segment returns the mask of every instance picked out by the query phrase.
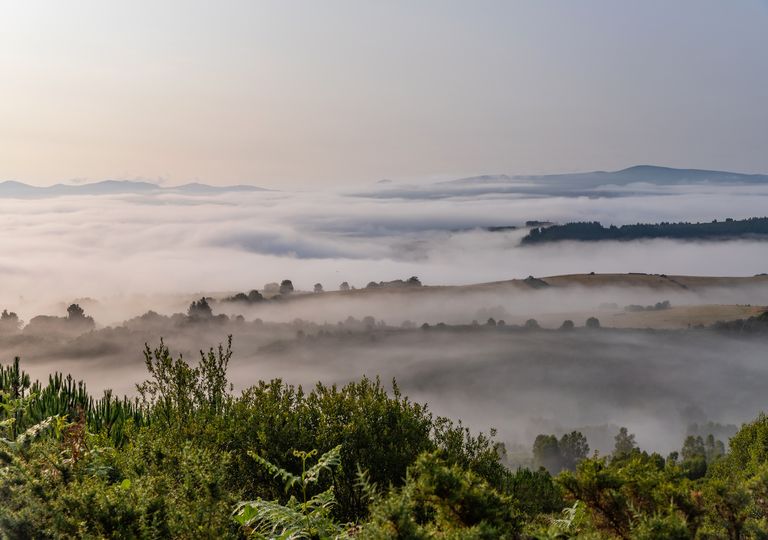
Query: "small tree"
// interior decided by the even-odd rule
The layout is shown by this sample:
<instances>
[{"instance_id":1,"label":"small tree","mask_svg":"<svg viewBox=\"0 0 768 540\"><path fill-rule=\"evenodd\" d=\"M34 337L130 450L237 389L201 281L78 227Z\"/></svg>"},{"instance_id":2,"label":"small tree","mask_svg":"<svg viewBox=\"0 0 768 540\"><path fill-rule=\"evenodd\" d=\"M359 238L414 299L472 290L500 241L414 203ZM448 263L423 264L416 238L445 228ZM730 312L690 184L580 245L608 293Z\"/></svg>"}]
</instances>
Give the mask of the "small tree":
<instances>
[{"instance_id":1,"label":"small tree","mask_svg":"<svg viewBox=\"0 0 768 540\"><path fill-rule=\"evenodd\" d=\"M687 436L682 447L681 455L684 460L688 460L697 457L706 457L704 442L701 436Z\"/></svg>"},{"instance_id":2,"label":"small tree","mask_svg":"<svg viewBox=\"0 0 768 540\"><path fill-rule=\"evenodd\" d=\"M339 285L339 290L342 291L348 291L350 290L350 286L348 282L346 280Z\"/></svg>"},{"instance_id":3,"label":"small tree","mask_svg":"<svg viewBox=\"0 0 768 540\"><path fill-rule=\"evenodd\" d=\"M213 317L212 309L209 304L206 298L204 297L199 300L195 301L191 303L188 309L188 317L196 319L209 319Z\"/></svg>"},{"instance_id":4,"label":"small tree","mask_svg":"<svg viewBox=\"0 0 768 540\"><path fill-rule=\"evenodd\" d=\"M67 308L68 318L71 320L81 320L85 318L84 310L79 305L73 303Z\"/></svg>"},{"instance_id":5,"label":"small tree","mask_svg":"<svg viewBox=\"0 0 768 540\"><path fill-rule=\"evenodd\" d=\"M325 292L321 283L316 283L314 286L314 293L320 293Z\"/></svg>"},{"instance_id":6,"label":"small tree","mask_svg":"<svg viewBox=\"0 0 768 540\"><path fill-rule=\"evenodd\" d=\"M563 467L570 470L575 470L577 464L582 460L586 458L589 452L589 446L586 437L580 432L574 431L570 433L563 435L558 443Z\"/></svg>"},{"instance_id":7,"label":"small tree","mask_svg":"<svg viewBox=\"0 0 768 540\"><path fill-rule=\"evenodd\" d=\"M706 439L705 447L706 459L708 463L712 462L725 454L725 447L724 443L720 440L715 440L714 435L710 433Z\"/></svg>"},{"instance_id":8,"label":"small tree","mask_svg":"<svg viewBox=\"0 0 768 540\"><path fill-rule=\"evenodd\" d=\"M612 456L614 459L628 456L637 448L637 444L635 440L635 435L629 433L627 427L621 427L618 434L615 437L615 444Z\"/></svg>"},{"instance_id":9,"label":"small tree","mask_svg":"<svg viewBox=\"0 0 768 540\"><path fill-rule=\"evenodd\" d=\"M259 291L254 289L249 292L247 296L248 301L252 303L260 302L264 300L263 296Z\"/></svg>"},{"instance_id":10,"label":"small tree","mask_svg":"<svg viewBox=\"0 0 768 540\"><path fill-rule=\"evenodd\" d=\"M281 282L279 289L279 293L282 295L288 295L294 292L294 287L291 280L286 279Z\"/></svg>"},{"instance_id":11,"label":"small tree","mask_svg":"<svg viewBox=\"0 0 768 540\"><path fill-rule=\"evenodd\" d=\"M597 329L601 327L600 322L597 318L593 317L591 317L587 319L586 323L586 327L592 329Z\"/></svg>"},{"instance_id":12,"label":"small tree","mask_svg":"<svg viewBox=\"0 0 768 540\"><path fill-rule=\"evenodd\" d=\"M68 314L67 321L71 326L82 330L89 329L93 329L95 325L94 319L90 316L86 316L84 310L77 304L71 304L67 309Z\"/></svg>"},{"instance_id":13,"label":"small tree","mask_svg":"<svg viewBox=\"0 0 768 540\"><path fill-rule=\"evenodd\" d=\"M532 329L538 329L541 327L540 326L537 320L533 319L528 319L525 323L525 328Z\"/></svg>"},{"instance_id":14,"label":"small tree","mask_svg":"<svg viewBox=\"0 0 768 540\"><path fill-rule=\"evenodd\" d=\"M560 471L562 466L559 443L555 435L548 435L540 434L535 439L533 447L533 455L535 464L540 467L543 467L552 473L556 473Z\"/></svg>"},{"instance_id":15,"label":"small tree","mask_svg":"<svg viewBox=\"0 0 768 540\"><path fill-rule=\"evenodd\" d=\"M221 414L229 402L229 392L232 388L227 379L226 373L232 354L232 337L228 336L226 349L221 343L216 351L211 347L207 353L200 351L200 360L197 366L193 367L180 356L175 360L161 338L159 347L152 349L146 343L144 352L145 364L150 378L136 385L143 407L154 416L152 422L159 421L169 426L183 426L197 413Z\"/></svg>"},{"instance_id":16,"label":"small tree","mask_svg":"<svg viewBox=\"0 0 768 540\"><path fill-rule=\"evenodd\" d=\"M15 331L19 329L22 323L19 319L18 315L14 312L9 312L5 308L0 315L0 330L6 330Z\"/></svg>"},{"instance_id":17,"label":"small tree","mask_svg":"<svg viewBox=\"0 0 768 540\"><path fill-rule=\"evenodd\" d=\"M573 321L571 320L564 320L560 328L562 330L566 331L573 330L575 326Z\"/></svg>"}]
</instances>

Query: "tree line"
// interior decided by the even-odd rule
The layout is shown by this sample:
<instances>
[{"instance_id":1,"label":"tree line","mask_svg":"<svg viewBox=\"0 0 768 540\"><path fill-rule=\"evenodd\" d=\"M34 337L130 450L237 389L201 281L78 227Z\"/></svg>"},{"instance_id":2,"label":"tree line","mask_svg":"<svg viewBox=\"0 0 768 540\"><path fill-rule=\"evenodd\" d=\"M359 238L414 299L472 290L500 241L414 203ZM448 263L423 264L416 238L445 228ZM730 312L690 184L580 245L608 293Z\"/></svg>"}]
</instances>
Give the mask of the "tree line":
<instances>
[{"instance_id":1,"label":"tree line","mask_svg":"<svg viewBox=\"0 0 768 540\"><path fill-rule=\"evenodd\" d=\"M560 241L593 241L610 240L627 241L632 240L662 238L688 240L712 240L751 237L765 237L768 233L768 217L754 217L742 220L727 219L693 223L687 222L640 223L617 226L613 225L606 227L599 222L574 222L558 225L532 228L521 241L521 245L532 245Z\"/></svg>"}]
</instances>

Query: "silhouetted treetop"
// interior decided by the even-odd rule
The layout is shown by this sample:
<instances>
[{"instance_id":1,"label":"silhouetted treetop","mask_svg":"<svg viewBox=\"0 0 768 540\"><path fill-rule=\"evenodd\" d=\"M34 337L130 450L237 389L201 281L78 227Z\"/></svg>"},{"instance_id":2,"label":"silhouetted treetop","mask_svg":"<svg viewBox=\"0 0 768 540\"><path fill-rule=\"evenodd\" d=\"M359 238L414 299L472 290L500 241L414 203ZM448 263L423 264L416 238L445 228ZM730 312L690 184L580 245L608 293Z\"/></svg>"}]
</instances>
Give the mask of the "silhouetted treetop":
<instances>
[{"instance_id":1,"label":"silhouetted treetop","mask_svg":"<svg viewBox=\"0 0 768 540\"><path fill-rule=\"evenodd\" d=\"M210 319L213 315L212 310L206 298L202 297L200 300L194 301L191 303L188 309L188 316L192 318L201 319Z\"/></svg>"},{"instance_id":2,"label":"silhouetted treetop","mask_svg":"<svg viewBox=\"0 0 768 540\"><path fill-rule=\"evenodd\" d=\"M79 320L85 318L84 310L77 304L72 304L67 308L68 318L71 320Z\"/></svg>"},{"instance_id":3,"label":"silhouetted treetop","mask_svg":"<svg viewBox=\"0 0 768 540\"><path fill-rule=\"evenodd\" d=\"M282 295L288 295L294 292L294 288L293 284L291 280L286 279L281 282L279 289L279 293Z\"/></svg>"}]
</instances>

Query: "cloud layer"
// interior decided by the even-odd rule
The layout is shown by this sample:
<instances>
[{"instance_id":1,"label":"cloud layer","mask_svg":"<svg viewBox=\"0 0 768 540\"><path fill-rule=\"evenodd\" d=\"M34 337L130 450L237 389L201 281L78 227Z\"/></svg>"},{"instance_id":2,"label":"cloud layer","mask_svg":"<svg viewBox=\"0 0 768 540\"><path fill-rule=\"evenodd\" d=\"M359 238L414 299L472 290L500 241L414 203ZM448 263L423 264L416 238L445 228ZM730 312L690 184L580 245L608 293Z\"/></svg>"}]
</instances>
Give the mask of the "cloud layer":
<instances>
[{"instance_id":1,"label":"cloud layer","mask_svg":"<svg viewBox=\"0 0 768 540\"><path fill-rule=\"evenodd\" d=\"M616 190L611 197L535 197L501 193L433 199L374 198L333 192L267 192L182 195L165 193L62 197L54 199L0 199L0 274L3 284L0 295L3 305L26 315L52 309L53 304L81 297L105 297L245 290L290 277L298 288L309 289L318 281L331 290L344 280L359 287L372 280L387 280L417 275L427 284L457 284L579 272L643 272L676 274L747 275L768 271L768 251L762 242L682 243L663 240L631 243L555 244L532 248L517 247L523 231L487 232L482 227L522 225L526 220L594 220L616 224L653 221L702 220L759 216L768 208L768 187L675 186L642 192ZM120 320L136 313L120 313Z\"/></svg>"}]
</instances>

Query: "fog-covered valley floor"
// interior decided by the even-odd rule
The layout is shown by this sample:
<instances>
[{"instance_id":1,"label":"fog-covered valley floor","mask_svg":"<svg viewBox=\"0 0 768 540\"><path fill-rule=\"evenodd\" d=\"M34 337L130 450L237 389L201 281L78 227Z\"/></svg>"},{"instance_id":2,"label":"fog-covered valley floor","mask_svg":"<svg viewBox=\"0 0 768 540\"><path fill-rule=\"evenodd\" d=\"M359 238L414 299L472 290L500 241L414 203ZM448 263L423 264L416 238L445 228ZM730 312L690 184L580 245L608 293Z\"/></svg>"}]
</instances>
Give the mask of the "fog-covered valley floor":
<instances>
[{"instance_id":1,"label":"fog-covered valley floor","mask_svg":"<svg viewBox=\"0 0 768 540\"><path fill-rule=\"evenodd\" d=\"M643 447L666 451L677 448L692 424L714 423L736 425L748 420L765 407L764 384L768 371L765 354L768 334L746 335L698 327L676 330L584 328L587 310L570 331L542 323L543 328L527 328L521 319L497 320L502 305L474 312L470 307L488 298L486 293L478 297L467 295L462 304L467 315L462 322L453 302L443 302L443 314L450 325L436 323L434 310L429 321L390 320L390 324L371 316L312 321L313 310L306 310L307 318L274 323L260 318L221 315L203 319L179 313L171 317L151 312L114 326L85 331L72 330L67 318L51 319L42 332L39 320L20 331L0 336L0 350L6 359L21 355L24 369L44 381L53 370L71 374L97 393L108 388L119 394L135 395L135 385L146 377L142 351L145 343L155 347L162 337L173 352L195 363L201 348L215 347L233 334L235 353L228 373L237 393L260 380L280 379L309 388L317 382L340 384L366 376L396 383L410 399L428 404L435 413L461 420L475 431L495 428L512 453L526 453L537 433L582 430L595 450L609 451L618 426L630 427ZM300 297L287 301L264 302L261 313L299 307ZM368 300L366 307L370 312L391 310L391 305ZM395 295L404 313L409 310L403 298L421 296L413 292ZM498 294L496 300L511 307L515 296ZM593 315L603 316L616 312L616 308L594 308ZM537 293L517 294L530 307ZM592 297L569 290L573 301ZM649 318L665 316L665 310L645 312ZM354 312L357 300L344 306ZM762 313L766 309L756 307L748 313ZM321 302L318 294L306 301ZM440 301L431 299L433 311ZM540 297L545 305L548 291Z\"/></svg>"}]
</instances>

